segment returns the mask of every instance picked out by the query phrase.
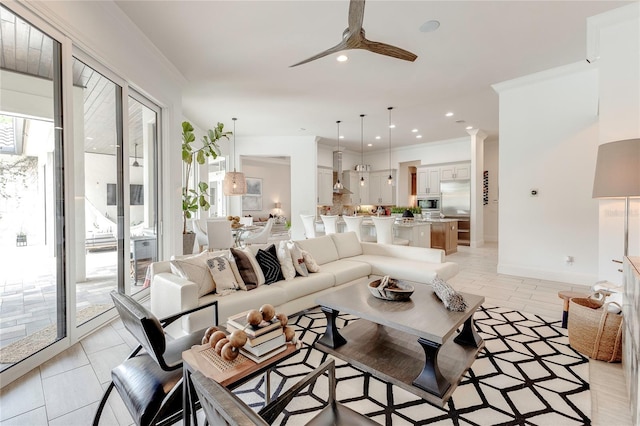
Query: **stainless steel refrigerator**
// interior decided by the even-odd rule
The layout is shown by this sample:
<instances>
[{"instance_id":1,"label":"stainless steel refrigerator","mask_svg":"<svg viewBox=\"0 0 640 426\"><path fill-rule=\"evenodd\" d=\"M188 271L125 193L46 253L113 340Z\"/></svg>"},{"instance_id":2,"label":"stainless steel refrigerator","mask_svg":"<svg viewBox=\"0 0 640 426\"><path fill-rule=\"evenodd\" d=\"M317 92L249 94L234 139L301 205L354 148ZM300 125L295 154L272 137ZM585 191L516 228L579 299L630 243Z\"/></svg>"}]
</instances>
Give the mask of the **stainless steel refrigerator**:
<instances>
[{"instance_id":1,"label":"stainless steel refrigerator","mask_svg":"<svg viewBox=\"0 0 640 426\"><path fill-rule=\"evenodd\" d=\"M470 201L471 185L470 180L452 180L450 181L441 181L440 185L441 193L441 210L444 216L449 217L469 217L470 215L471 199Z\"/></svg>"}]
</instances>

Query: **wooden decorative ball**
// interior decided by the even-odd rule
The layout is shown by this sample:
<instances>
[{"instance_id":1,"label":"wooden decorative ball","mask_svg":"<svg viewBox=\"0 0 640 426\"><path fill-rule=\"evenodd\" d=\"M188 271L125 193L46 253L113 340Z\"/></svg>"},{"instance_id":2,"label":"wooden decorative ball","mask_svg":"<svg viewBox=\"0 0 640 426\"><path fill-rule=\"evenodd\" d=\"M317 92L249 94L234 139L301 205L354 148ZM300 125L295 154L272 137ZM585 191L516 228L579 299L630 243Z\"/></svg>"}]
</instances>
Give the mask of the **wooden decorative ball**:
<instances>
[{"instance_id":1,"label":"wooden decorative ball","mask_svg":"<svg viewBox=\"0 0 640 426\"><path fill-rule=\"evenodd\" d=\"M243 346L244 346L247 341L247 335L244 331L240 330L236 330L231 333L229 337L229 341L235 348L239 348Z\"/></svg>"},{"instance_id":2,"label":"wooden decorative ball","mask_svg":"<svg viewBox=\"0 0 640 426\"><path fill-rule=\"evenodd\" d=\"M230 342L227 342L221 349L221 355L223 359L227 361L231 361L235 359L238 355L240 350L236 347Z\"/></svg>"},{"instance_id":3,"label":"wooden decorative ball","mask_svg":"<svg viewBox=\"0 0 640 426\"><path fill-rule=\"evenodd\" d=\"M267 322L272 320L275 314L275 309L272 305L268 304L265 304L260 307L260 311L262 316L262 319Z\"/></svg>"},{"instance_id":4,"label":"wooden decorative ball","mask_svg":"<svg viewBox=\"0 0 640 426\"><path fill-rule=\"evenodd\" d=\"M224 332L217 330L219 331L216 331L210 336L208 341L212 348L215 348L217 343L221 340L221 339L226 338L226 334Z\"/></svg>"},{"instance_id":5,"label":"wooden decorative ball","mask_svg":"<svg viewBox=\"0 0 640 426\"><path fill-rule=\"evenodd\" d=\"M261 312L255 309L250 311L247 314L247 321L250 325L255 326L259 325L263 318L263 316Z\"/></svg>"},{"instance_id":6,"label":"wooden decorative ball","mask_svg":"<svg viewBox=\"0 0 640 426\"><path fill-rule=\"evenodd\" d=\"M280 322L281 326L284 327L288 324L288 318L286 314L282 313L278 313L277 315L276 313L276 317Z\"/></svg>"},{"instance_id":7,"label":"wooden decorative ball","mask_svg":"<svg viewBox=\"0 0 640 426\"><path fill-rule=\"evenodd\" d=\"M216 343L215 348L215 352L219 355L221 355L222 348L228 343L229 343L229 341L226 337L222 339L221 339Z\"/></svg>"},{"instance_id":8,"label":"wooden decorative ball","mask_svg":"<svg viewBox=\"0 0 640 426\"><path fill-rule=\"evenodd\" d=\"M283 330L284 332L286 341L288 342L292 341L295 336L295 332L293 328L289 326L285 326Z\"/></svg>"}]
</instances>

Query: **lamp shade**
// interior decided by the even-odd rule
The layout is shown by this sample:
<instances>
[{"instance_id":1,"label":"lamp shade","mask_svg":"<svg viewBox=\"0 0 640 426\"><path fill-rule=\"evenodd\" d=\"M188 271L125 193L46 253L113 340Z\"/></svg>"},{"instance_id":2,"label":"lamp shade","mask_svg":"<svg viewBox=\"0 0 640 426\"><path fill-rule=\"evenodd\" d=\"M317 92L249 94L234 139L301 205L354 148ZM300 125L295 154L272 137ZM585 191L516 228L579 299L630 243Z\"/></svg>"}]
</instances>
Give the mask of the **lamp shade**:
<instances>
[{"instance_id":1,"label":"lamp shade","mask_svg":"<svg viewBox=\"0 0 640 426\"><path fill-rule=\"evenodd\" d=\"M247 192L245 176L244 173L235 171L233 172L227 172L224 179L223 184L223 191L225 196L243 195Z\"/></svg>"},{"instance_id":2,"label":"lamp shade","mask_svg":"<svg viewBox=\"0 0 640 426\"><path fill-rule=\"evenodd\" d=\"M610 198L633 197L640 196L640 139L629 139L620 141L612 142L600 145L598 150L596 167L592 198Z\"/></svg>"}]
</instances>

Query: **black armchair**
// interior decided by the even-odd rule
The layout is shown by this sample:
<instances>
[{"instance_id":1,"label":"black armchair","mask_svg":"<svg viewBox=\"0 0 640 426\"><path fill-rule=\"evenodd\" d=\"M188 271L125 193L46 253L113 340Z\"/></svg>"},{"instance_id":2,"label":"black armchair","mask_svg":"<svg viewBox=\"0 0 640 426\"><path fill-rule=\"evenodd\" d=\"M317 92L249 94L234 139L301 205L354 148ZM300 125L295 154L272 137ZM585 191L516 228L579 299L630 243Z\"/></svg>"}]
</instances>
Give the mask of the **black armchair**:
<instances>
[{"instance_id":1,"label":"black armchair","mask_svg":"<svg viewBox=\"0 0 640 426\"><path fill-rule=\"evenodd\" d=\"M293 398L312 383L326 371L329 378L329 395L327 405L306 425L351 425L355 426L379 424L365 416L337 402L335 398L336 381L335 376L335 360L328 360L308 374L291 388L256 413L227 388L196 371L190 377L209 424L213 425L246 426L260 426L272 424Z\"/></svg>"},{"instance_id":2,"label":"black armchair","mask_svg":"<svg viewBox=\"0 0 640 426\"><path fill-rule=\"evenodd\" d=\"M111 373L112 379L101 400L93 420L93 425L97 426L103 409L112 390L116 388L137 426L171 424L180 419L182 411L182 352L200 343L205 331L204 329L178 339L167 341L164 328L184 315L215 305L215 313L214 324L218 323L217 301L159 320L149 311L129 296L112 291L111 297L126 329L135 337L139 344L123 363L113 369Z\"/></svg>"}]
</instances>

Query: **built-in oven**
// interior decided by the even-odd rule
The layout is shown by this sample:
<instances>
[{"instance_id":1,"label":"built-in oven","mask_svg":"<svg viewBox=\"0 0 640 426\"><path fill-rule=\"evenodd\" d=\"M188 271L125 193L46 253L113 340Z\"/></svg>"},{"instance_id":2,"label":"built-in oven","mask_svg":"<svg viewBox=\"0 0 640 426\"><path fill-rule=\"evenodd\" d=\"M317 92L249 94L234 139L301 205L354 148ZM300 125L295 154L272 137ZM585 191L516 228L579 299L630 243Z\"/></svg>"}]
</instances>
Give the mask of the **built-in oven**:
<instances>
[{"instance_id":1,"label":"built-in oven","mask_svg":"<svg viewBox=\"0 0 640 426\"><path fill-rule=\"evenodd\" d=\"M423 210L430 211L436 211L440 209L440 198L438 197L428 197L424 198L418 198L417 202L419 207Z\"/></svg>"}]
</instances>

